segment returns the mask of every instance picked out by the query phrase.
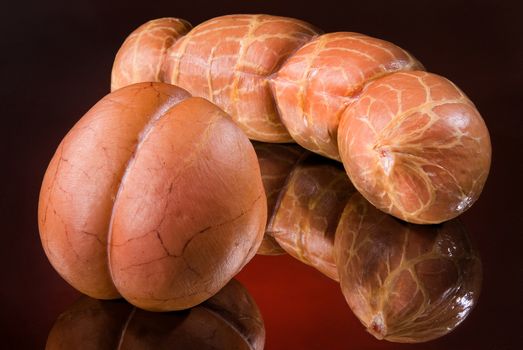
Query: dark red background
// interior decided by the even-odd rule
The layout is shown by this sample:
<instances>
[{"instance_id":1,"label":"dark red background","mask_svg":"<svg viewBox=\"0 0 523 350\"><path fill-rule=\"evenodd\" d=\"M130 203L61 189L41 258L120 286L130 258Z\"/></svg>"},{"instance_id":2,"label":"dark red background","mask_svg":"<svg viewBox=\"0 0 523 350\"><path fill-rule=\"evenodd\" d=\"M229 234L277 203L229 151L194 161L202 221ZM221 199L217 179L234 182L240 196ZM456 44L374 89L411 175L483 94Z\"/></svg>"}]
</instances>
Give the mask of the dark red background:
<instances>
[{"instance_id":1,"label":"dark red background","mask_svg":"<svg viewBox=\"0 0 523 350\"><path fill-rule=\"evenodd\" d=\"M523 330L522 326L523 270L521 261L523 212L521 182L523 133L522 94L523 39L522 10L517 1L348 1L338 2L322 0L310 4L279 1L149 1L133 2L129 1L41 1L37 2L17 1L2 5L0 27L0 75L2 142L2 180L0 188L2 227L0 246L0 325L1 343L8 348L25 349L42 348L54 319L78 296L54 271L41 250L36 219L38 192L45 168L61 138L82 114L109 90L110 73L113 57L125 37L137 26L150 19L166 16L182 17L195 24L215 16L230 13L268 13L302 18L327 31L355 31L389 40L412 52L431 71L448 77L464 90L476 104L490 129L493 146L493 163L490 176L482 196L475 206L461 217L479 245L484 265L484 287L478 306L456 331L440 340L421 345L403 345L377 341L365 332L346 304L337 285L317 272L288 257L256 257L238 276L255 298L264 316L267 332L267 349L515 349L521 346Z\"/></svg>"}]
</instances>

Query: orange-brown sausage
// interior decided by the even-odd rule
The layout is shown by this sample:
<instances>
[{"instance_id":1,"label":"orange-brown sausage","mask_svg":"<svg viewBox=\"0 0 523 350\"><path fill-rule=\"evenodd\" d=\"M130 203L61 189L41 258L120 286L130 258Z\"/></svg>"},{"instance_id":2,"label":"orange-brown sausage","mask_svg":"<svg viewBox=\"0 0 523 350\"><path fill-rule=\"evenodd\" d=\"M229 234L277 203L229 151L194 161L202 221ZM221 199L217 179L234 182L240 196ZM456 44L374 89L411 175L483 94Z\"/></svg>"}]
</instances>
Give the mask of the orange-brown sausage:
<instances>
[{"instance_id":1,"label":"orange-brown sausage","mask_svg":"<svg viewBox=\"0 0 523 350\"><path fill-rule=\"evenodd\" d=\"M264 15L230 15L212 19L190 30L188 24L175 19L155 19L141 27L127 39L118 53L113 69L113 90L131 82L154 80L177 84L195 95L206 98L226 110L251 139L272 142L295 141L309 150L343 162L353 183L368 200L383 211L413 223L439 223L457 216L470 207L481 193L490 168L491 148L488 131L477 109L460 90L443 77L423 72L423 66L406 51L391 43L357 33L345 32L323 34L311 25L295 19Z\"/></svg>"}]
</instances>

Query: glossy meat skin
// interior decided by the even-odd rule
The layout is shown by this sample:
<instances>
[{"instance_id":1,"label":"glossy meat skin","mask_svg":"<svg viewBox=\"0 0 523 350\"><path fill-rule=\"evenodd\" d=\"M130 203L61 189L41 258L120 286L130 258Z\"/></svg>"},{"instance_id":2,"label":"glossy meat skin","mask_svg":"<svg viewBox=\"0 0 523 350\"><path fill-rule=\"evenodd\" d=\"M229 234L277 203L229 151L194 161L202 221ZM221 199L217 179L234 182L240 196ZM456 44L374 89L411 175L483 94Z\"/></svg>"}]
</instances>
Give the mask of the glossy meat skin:
<instances>
[{"instance_id":1,"label":"glossy meat skin","mask_svg":"<svg viewBox=\"0 0 523 350\"><path fill-rule=\"evenodd\" d=\"M302 158L289 175L285 188L280 195L278 205L271 220L270 230L278 243L291 255L301 261L314 267L330 278L335 280L339 279L332 251L337 223L346 202L355 191L355 190L339 163L332 161L328 161L317 155L310 153Z\"/></svg>"},{"instance_id":2,"label":"glossy meat skin","mask_svg":"<svg viewBox=\"0 0 523 350\"><path fill-rule=\"evenodd\" d=\"M283 249L297 259L317 269L330 278L340 282L341 289L350 307L371 334L378 338L396 342L423 342L440 337L451 331L465 319L477 302L481 286L482 272L479 254L462 225L457 219L438 225L422 225L410 224L388 215L377 209L355 190L339 163L305 151L286 174L280 167L280 176L275 176L274 167L271 173L275 178L287 177L285 185L281 187L275 207L269 211L269 225L266 234L270 232ZM281 146L256 144L257 152L263 146L263 163L281 160Z\"/></svg>"},{"instance_id":3,"label":"glossy meat skin","mask_svg":"<svg viewBox=\"0 0 523 350\"><path fill-rule=\"evenodd\" d=\"M59 316L49 334L46 346L46 350L71 349L91 349L95 350L134 349L230 349L262 350L265 342L265 329L259 309L245 288L238 281L232 280L215 295L203 303L185 311L162 313L157 313L141 310L122 300L114 301L102 301L83 296Z\"/></svg>"},{"instance_id":4,"label":"glossy meat skin","mask_svg":"<svg viewBox=\"0 0 523 350\"><path fill-rule=\"evenodd\" d=\"M164 18L157 20L148 22L136 29L126 40L117 54L112 71L111 82L111 92L121 87L140 82L165 81L165 61L171 48L180 38L188 33L193 28L188 22L181 19L171 18ZM140 64L137 62L147 62L147 64Z\"/></svg>"},{"instance_id":5,"label":"glossy meat skin","mask_svg":"<svg viewBox=\"0 0 523 350\"><path fill-rule=\"evenodd\" d=\"M39 228L43 247L51 263L64 279L83 293L101 299L114 298L120 296L112 281L107 263L107 255L108 235L113 206L127 163L132 156L139 142L139 135L155 116L190 96L187 92L179 88L162 84L142 84L142 86L134 86L105 97L81 118L60 143L47 169L41 188L39 206Z\"/></svg>"},{"instance_id":6,"label":"glossy meat skin","mask_svg":"<svg viewBox=\"0 0 523 350\"><path fill-rule=\"evenodd\" d=\"M253 145L257 155L264 187L267 199L267 207L268 211L267 224L263 240L257 253L263 255L280 255L285 253L285 250L281 247L273 236L271 223L276 206L279 205L279 200L281 193L285 186L289 175L298 161L307 151L294 145L280 144L274 144L254 142Z\"/></svg>"},{"instance_id":7,"label":"glossy meat skin","mask_svg":"<svg viewBox=\"0 0 523 350\"><path fill-rule=\"evenodd\" d=\"M484 122L472 103L456 86L446 79L430 73L420 72L403 72L390 75L371 82L357 100L343 114L338 136L341 156L346 170L357 189L376 207L399 218L414 223L438 223L458 216L475 202L481 192L490 168L491 148L488 132Z\"/></svg>"},{"instance_id":8,"label":"glossy meat skin","mask_svg":"<svg viewBox=\"0 0 523 350\"><path fill-rule=\"evenodd\" d=\"M282 17L265 15L230 15L215 18L199 25L180 38L177 19L160 19L149 22L130 36L119 51L114 64L112 76L112 91L130 82L149 81L161 81L180 86L195 96L203 97L216 104L227 112L251 139L268 142L288 142L293 140L281 122L267 80L281 65L287 57L318 33L316 28L300 20ZM120 77L132 75L128 71L143 71L142 66L153 66L152 70L163 72L158 75L136 75L129 80ZM156 52L162 52L166 59L150 60L143 56L154 56ZM159 25L166 28L161 32L156 29L154 35L148 35L148 28L157 28ZM138 34L144 38L133 46L131 41ZM150 36L154 37L154 43L147 40ZM167 48L169 42L175 42Z\"/></svg>"},{"instance_id":9,"label":"glossy meat skin","mask_svg":"<svg viewBox=\"0 0 523 350\"><path fill-rule=\"evenodd\" d=\"M357 33L340 32L325 34L317 37L302 47L287 60L271 81L276 103L279 108L282 120L294 140L302 146L314 152L340 161L337 140L339 119L348 105L356 99L367 82L396 71L422 69L422 65L407 52L391 43Z\"/></svg>"},{"instance_id":10,"label":"glossy meat skin","mask_svg":"<svg viewBox=\"0 0 523 350\"><path fill-rule=\"evenodd\" d=\"M39 229L44 250L55 269L75 288L88 295L102 299L111 299L121 295L136 306L149 310L161 311L184 309L197 304L215 294L253 257L261 241L266 221L266 201L255 152L249 140L224 112L206 100L192 97L182 89L162 83L142 83L129 86L108 95L99 102L74 126L61 143L46 172L42 186L39 205Z\"/></svg>"},{"instance_id":11,"label":"glossy meat skin","mask_svg":"<svg viewBox=\"0 0 523 350\"><path fill-rule=\"evenodd\" d=\"M460 222L455 219L440 225L418 225L405 223L376 209L359 194L355 194L347 204L342 214L336 234L334 249L342 291L350 307L371 334L378 338L396 342L412 343L428 341L442 336L451 331L464 320L476 304L479 296L482 277L481 261L478 253Z\"/></svg>"},{"instance_id":12,"label":"glossy meat skin","mask_svg":"<svg viewBox=\"0 0 523 350\"><path fill-rule=\"evenodd\" d=\"M138 29L125 42L117 54L112 74L113 90L127 83L148 80L163 81L179 85L195 95L207 98L228 112L251 139L269 142L287 142L293 140L313 152L342 161L353 183L371 203L386 212L409 222L430 224L443 222L459 215L470 207L480 195L490 168L491 148L488 130L477 109L458 88L444 78L423 71L423 67L410 53L389 42L352 32L322 33L311 25L295 19L263 15L230 15L212 19L181 35L190 26L179 20L166 18L151 21ZM155 32L149 41L148 28Z\"/></svg>"},{"instance_id":13,"label":"glossy meat skin","mask_svg":"<svg viewBox=\"0 0 523 350\"><path fill-rule=\"evenodd\" d=\"M347 201L355 190L343 169L339 163L314 154L296 145L286 145L255 143L254 146L259 158L261 174L268 196L268 221L265 233L264 240L270 240L267 246L274 240L280 249L297 259L317 269L331 279L338 280L338 273L334 260L333 251L334 237L339 217ZM261 251L257 253L268 255L271 251Z\"/></svg>"}]
</instances>

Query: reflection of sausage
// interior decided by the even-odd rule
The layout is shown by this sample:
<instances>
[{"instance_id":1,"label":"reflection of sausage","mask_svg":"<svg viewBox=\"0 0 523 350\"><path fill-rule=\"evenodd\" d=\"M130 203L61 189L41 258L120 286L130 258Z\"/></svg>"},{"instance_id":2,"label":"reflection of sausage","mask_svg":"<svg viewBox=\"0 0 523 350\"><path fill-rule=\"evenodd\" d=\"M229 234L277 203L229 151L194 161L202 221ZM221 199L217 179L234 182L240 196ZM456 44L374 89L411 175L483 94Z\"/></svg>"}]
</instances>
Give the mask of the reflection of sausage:
<instances>
[{"instance_id":1,"label":"reflection of sausage","mask_svg":"<svg viewBox=\"0 0 523 350\"><path fill-rule=\"evenodd\" d=\"M488 131L480 115L470 100L452 83L440 76L424 72L421 64L407 52L391 43L360 34L344 32L319 35L319 31L309 24L295 19L264 15L231 15L212 19L192 29L186 21L170 18L153 20L136 29L123 44L116 57L112 73L112 90L138 81L162 81L181 86L196 96L207 98L228 112L251 139L269 142L287 142L293 140L311 151L342 161L356 188L377 208L413 223L438 223L455 217L470 207L482 190L490 168L491 149Z\"/></svg>"},{"instance_id":2,"label":"reflection of sausage","mask_svg":"<svg viewBox=\"0 0 523 350\"><path fill-rule=\"evenodd\" d=\"M101 301L84 296L58 317L48 337L46 349L50 350L61 349L165 349L233 349L259 350L263 349L265 340L265 331L262 318L254 301L243 286L235 280L231 280L225 287L214 296L203 303L185 311L162 313L156 313L140 310L122 300L118 301Z\"/></svg>"},{"instance_id":3,"label":"reflection of sausage","mask_svg":"<svg viewBox=\"0 0 523 350\"><path fill-rule=\"evenodd\" d=\"M111 93L94 106L72 129L62 141L47 170L41 189L39 208L39 226L43 246L51 263L66 280L81 292L96 298L109 299L121 295L136 306L150 310L178 310L193 306L215 294L252 258L260 244L266 220L266 203L255 152L248 139L223 111L204 99L192 97L182 89L162 83L140 83Z\"/></svg>"},{"instance_id":4,"label":"reflection of sausage","mask_svg":"<svg viewBox=\"0 0 523 350\"><path fill-rule=\"evenodd\" d=\"M312 153L296 145L285 145L262 143L255 143L254 146L260 162L260 167L265 189L268 194L268 203L274 203L268 207L268 223L265 234L264 240L273 239L288 253L299 260L314 267L332 279L338 280L338 274L332 253L332 247L338 220L344 206L348 199L355 191L340 163L325 158Z\"/></svg>"},{"instance_id":5,"label":"reflection of sausage","mask_svg":"<svg viewBox=\"0 0 523 350\"><path fill-rule=\"evenodd\" d=\"M369 331L378 338L401 342L419 342L437 338L451 331L467 316L477 301L482 277L481 266L478 253L472 245L463 227L457 219L438 225L419 225L405 223L376 209L355 191L340 164L301 149L301 157L290 157L286 155L300 153L300 147L291 145L255 144L256 153L263 156L262 178L285 179L284 185L272 186L265 181L265 190L277 188L276 205L269 208L269 223L265 236L272 236L284 250L299 260L314 267L332 279L339 280L344 294L351 308ZM270 166L271 162L280 165L283 159L294 164L284 167Z\"/></svg>"},{"instance_id":6,"label":"reflection of sausage","mask_svg":"<svg viewBox=\"0 0 523 350\"><path fill-rule=\"evenodd\" d=\"M255 142L254 146L260 167L263 184L267 199L268 213L273 213L279 204L278 198L286 183L288 177L297 162L303 155L306 151L302 148L295 145L273 144ZM279 255L285 252L276 241L270 229L272 217L268 214L266 231L257 254L268 255Z\"/></svg>"},{"instance_id":7,"label":"reflection of sausage","mask_svg":"<svg viewBox=\"0 0 523 350\"><path fill-rule=\"evenodd\" d=\"M352 310L372 334L379 338L399 342L417 342L431 340L448 333L461 323L477 303L481 286L482 270L479 255L462 225L457 219L438 225L416 225L402 222L377 210L359 194L355 194L349 201L341 217L335 240L335 253L342 290Z\"/></svg>"}]
</instances>

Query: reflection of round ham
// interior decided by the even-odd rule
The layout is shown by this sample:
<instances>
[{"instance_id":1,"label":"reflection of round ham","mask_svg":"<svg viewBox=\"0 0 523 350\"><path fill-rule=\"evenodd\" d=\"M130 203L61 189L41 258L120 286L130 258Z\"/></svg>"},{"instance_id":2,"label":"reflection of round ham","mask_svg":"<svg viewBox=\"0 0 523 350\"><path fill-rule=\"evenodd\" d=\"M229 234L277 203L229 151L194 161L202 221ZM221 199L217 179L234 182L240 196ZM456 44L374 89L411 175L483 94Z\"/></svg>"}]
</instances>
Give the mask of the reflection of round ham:
<instances>
[{"instance_id":1,"label":"reflection of round ham","mask_svg":"<svg viewBox=\"0 0 523 350\"><path fill-rule=\"evenodd\" d=\"M95 349L99 350L130 349L217 349L262 350L265 342L265 329L259 309L245 288L238 281L232 280L215 295L206 301L190 309L184 311L163 313L145 311L137 308L121 300L115 301L103 301L83 296L57 318L48 336L45 350L66 349Z\"/></svg>"}]
</instances>

